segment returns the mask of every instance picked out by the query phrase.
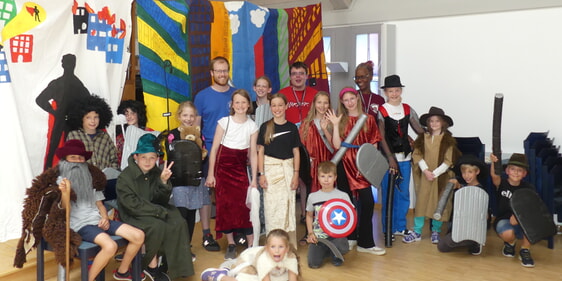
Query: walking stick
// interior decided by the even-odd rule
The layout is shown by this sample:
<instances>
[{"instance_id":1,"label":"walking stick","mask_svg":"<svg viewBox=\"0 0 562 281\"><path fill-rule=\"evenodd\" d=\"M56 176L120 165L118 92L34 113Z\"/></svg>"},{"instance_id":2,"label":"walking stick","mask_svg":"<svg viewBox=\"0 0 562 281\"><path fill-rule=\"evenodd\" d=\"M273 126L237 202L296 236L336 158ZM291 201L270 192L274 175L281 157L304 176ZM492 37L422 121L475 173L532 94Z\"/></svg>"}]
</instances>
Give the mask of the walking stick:
<instances>
[{"instance_id":1,"label":"walking stick","mask_svg":"<svg viewBox=\"0 0 562 281\"><path fill-rule=\"evenodd\" d=\"M63 205L65 209L66 226L65 252L65 280L68 281L70 280L69 276L70 268L70 214L70 198L71 184L68 179L64 178L62 182L65 187L64 189L61 189Z\"/></svg>"},{"instance_id":2,"label":"walking stick","mask_svg":"<svg viewBox=\"0 0 562 281\"><path fill-rule=\"evenodd\" d=\"M386 211L386 227L385 246L388 248L392 247L392 220L394 189L396 179L397 175L389 173L388 182L388 186Z\"/></svg>"}]
</instances>

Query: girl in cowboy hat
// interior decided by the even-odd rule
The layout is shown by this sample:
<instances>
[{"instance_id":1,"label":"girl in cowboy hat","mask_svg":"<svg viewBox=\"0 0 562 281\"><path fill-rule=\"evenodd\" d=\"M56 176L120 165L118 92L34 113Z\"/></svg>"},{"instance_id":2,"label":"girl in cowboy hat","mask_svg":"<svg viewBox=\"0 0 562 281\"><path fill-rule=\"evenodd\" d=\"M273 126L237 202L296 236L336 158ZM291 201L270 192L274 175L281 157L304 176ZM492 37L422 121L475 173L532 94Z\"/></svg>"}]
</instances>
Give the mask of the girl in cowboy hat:
<instances>
[{"instance_id":1,"label":"girl in cowboy hat","mask_svg":"<svg viewBox=\"0 0 562 281\"><path fill-rule=\"evenodd\" d=\"M410 243L422 240L421 239L422 230L426 217L431 218L437 206L440 196L449 180L455 174L448 169L456 162L456 159L460 154L457 148L456 141L448 129L453 125L453 120L448 116L444 112L441 108L431 107L428 113L424 114L420 117L420 124L427 127L428 132L419 135L414 144L414 149L412 157L413 169L413 176L416 195L416 199L414 215L414 231L403 237L403 243ZM435 244L439 243L439 237L443 221L448 221L450 215L451 205L449 201L442 215L442 221L433 220L432 227L431 242Z\"/></svg>"}]
</instances>

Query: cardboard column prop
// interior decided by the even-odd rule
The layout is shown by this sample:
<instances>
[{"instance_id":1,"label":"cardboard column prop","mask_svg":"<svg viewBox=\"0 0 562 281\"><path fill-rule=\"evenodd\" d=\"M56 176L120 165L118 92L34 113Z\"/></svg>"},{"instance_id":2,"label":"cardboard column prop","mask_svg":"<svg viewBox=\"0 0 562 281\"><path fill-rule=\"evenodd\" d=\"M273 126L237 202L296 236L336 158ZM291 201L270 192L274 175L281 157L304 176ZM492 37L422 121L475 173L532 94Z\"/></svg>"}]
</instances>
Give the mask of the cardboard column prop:
<instances>
[{"instance_id":1,"label":"cardboard column prop","mask_svg":"<svg viewBox=\"0 0 562 281\"><path fill-rule=\"evenodd\" d=\"M494 102L493 125L493 135L492 152L499 160L502 157L501 152L501 126L502 116L503 98L503 94L497 93L495 96ZM502 165L495 165L495 172L497 175L501 175L502 169Z\"/></svg>"}]
</instances>

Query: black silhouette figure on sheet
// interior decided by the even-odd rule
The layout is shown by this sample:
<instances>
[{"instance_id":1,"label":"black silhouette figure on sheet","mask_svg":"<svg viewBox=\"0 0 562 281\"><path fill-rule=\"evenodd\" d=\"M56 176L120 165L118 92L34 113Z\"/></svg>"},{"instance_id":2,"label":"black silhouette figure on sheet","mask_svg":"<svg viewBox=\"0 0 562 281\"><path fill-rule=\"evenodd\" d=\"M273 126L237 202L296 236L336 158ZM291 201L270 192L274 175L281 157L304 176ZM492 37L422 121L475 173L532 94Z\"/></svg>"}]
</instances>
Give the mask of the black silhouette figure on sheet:
<instances>
[{"instance_id":1,"label":"black silhouette figure on sheet","mask_svg":"<svg viewBox=\"0 0 562 281\"><path fill-rule=\"evenodd\" d=\"M67 54L63 56L61 61L64 72L62 76L53 80L49 84L39 95L36 99L36 104L53 117L53 123L49 127L47 152L45 158L44 169L52 167L55 153L55 151L68 132L68 127L66 122L66 118L69 108L74 105L77 101L89 97L90 93L77 76L75 76L74 71L76 64L76 56L73 54Z\"/></svg>"},{"instance_id":2,"label":"black silhouette figure on sheet","mask_svg":"<svg viewBox=\"0 0 562 281\"><path fill-rule=\"evenodd\" d=\"M34 14L34 19L39 22L41 22L39 15L39 11L40 12L38 8L36 7L38 6L34 6L33 12Z\"/></svg>"}]
</instances>

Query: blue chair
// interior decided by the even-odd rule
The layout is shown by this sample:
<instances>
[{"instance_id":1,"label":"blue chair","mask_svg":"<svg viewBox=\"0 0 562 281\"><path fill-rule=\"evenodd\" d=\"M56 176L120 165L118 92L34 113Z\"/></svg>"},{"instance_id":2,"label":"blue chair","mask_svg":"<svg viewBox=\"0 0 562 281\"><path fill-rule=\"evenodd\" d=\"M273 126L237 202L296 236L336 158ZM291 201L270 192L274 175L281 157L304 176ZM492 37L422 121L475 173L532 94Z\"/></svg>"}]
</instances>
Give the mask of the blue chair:
<instances>
[{"instance_id":1,"label":"blue chair","mask_svg":"<svg viewBox=\"0 0 562 281\"><path fill-rule=\"evenodd\" d=\"M541 190L542 190L541 198L546 202L549 195L552 199L549 189L554 189L554 176L550 172L555 165L562 165L562 157L559 153L555 155L551 155L547 156L543 162L541 171L542 177L542 186Z\"/></svg>"},{"instance_id":2,"label":"blue chair","mask_svg":"<svg viewBox=\"0 0 562 281\"><path fill-rule=\"evenodd\" d=\"M537 176L536 169L537 171L536 162L536 158L538 154L542 149L547 148L552 148L552 140L548 139L541 140L537 140L530 148L526 154L529 163L529 171L528 175L526 179L527 180L536 186L537 184Z\"/></svg>"},{"instance_id":3,"label":"blue chair","mask_svg":"<svg viewBox=\"0 0 562 281\"><path fill-rule=\"evenodd\" d=\"M539 150L535 158L535 184L537 193L542 196L543 192L544 183L543 173L544 165L547 158L552 156L556 157L558 153L558 149L551 147L545 147Z\"/></svg>"},{"instance_id":4,"label":"blue chair","mask_svg":"<svg viewBox=\"0 0 562 281\"><path fill-rule=\"evenodd\" d=\"M88 263L89 259L94 258L101 249L99 246L93 243L83 241L78 248L78 258L80 259L81 271L81 281L88 281ZM44 281L44 250L52 250L49 244L43 239L37 248L37 281ZM141 263L142 255L139 250L132 262L132 269L131 273L134 281L141 281L141 271L142 273ZM117 244L119 248L126 246L128 242L127 240L119 236L110 236ZM102 270L96 278L97 281L105 281L105 270Z\"/></svg>"},{"instance_id":5,"label":"blue chair","mask_svg":"<svg viewBox=\"0 0 562 281\"><path fill-rule=\"evenodd\" d=\"M550 212L554 215L555 220L555 224L560 225L562 224L557 220L562 216L562 158L557 157L554 164L548 172L549 176L544 178L543 187L543 198L542 198ZM552 236L548 240L548 248L553 249L554 243Z\"/></svg>"},{"instance_id":6,"label":"blue chair","mask_svg":"<svg viewBox=\"0 0 562 281\"><path fill-rule=\"evenodd\" d=\"M525 154L528 154L528 151L536 141L541 140L546 140L549 132L547 131L545 132L531 132L523 142L524 150Z\"/></svg>"}]
</instances>

